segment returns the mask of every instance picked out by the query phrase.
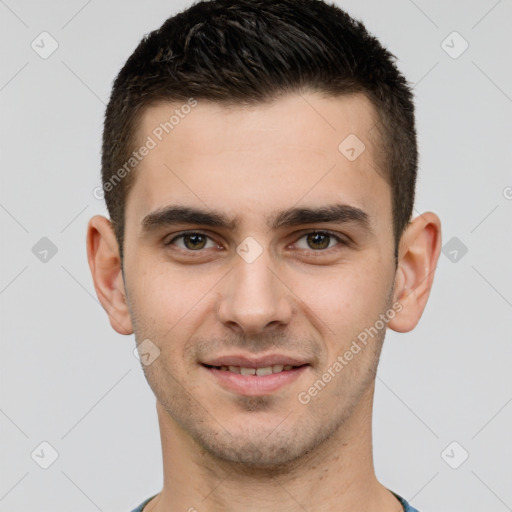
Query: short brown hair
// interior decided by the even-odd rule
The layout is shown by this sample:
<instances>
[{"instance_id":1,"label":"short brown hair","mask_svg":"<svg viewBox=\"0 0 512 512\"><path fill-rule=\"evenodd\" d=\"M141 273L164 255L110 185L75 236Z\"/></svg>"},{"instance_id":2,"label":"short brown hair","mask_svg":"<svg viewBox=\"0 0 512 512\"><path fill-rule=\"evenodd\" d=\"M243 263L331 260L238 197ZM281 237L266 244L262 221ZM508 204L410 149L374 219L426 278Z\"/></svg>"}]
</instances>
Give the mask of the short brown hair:
<instances>
[{"instance_id":1,"label":"short brown hair","mask_svg":"<svg viewBox=\"0 0 512 512\"><path fill-rule=\"evenodd\" d=\"M158 29L145 36L117 75L105 116L102 151L102 180L105 199L118 243L122 262L123 251L125 207L128 194L134 182L134 173L124 171L116 184L112 180L130 158L134 148L137 126L142 114L148 106L160 101L186 101L193 97L231 105L256 104L273 100L284 94L305 91L316 91L335 96L359 92L365 94L376 108L379 123L381 166L392 193L395 257L401 234L411 218L414 201L417 170L417 148L412 90L395 65L395 57L367 32L364 25L333 4L318 0L212 0L198 2L169 19Z\"/></svg>"}]
</instances>

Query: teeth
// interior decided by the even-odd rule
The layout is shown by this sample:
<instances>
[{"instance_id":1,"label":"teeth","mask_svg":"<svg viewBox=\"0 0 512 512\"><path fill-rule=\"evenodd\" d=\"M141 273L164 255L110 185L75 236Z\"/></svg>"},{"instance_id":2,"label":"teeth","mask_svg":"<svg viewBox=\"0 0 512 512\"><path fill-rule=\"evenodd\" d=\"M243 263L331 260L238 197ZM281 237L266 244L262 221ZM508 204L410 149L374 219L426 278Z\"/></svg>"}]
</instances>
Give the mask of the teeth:
<instances>
[{"instance_id":1,"label":"teeth","mask_svg":"<svg viewBox=\"0 0 512 512\"><path fill-rule=\"evenodd\" d=\"M258 368L250 368L235 366L222 366L218 367L220 370L238 374L247 375L251 375L264 376L272 374L290 370L295 367L291 365L282 365L279 364L270 366Z\"/></svg>"},{"instance_id":2,"label":"teeth","mask_svg":"<svg viewBox=\"0 0 512 512\"><path fill-rule=\"evenodd\" d=\"M258 368L256 371L256 375L260 376L269 375L273 373L272 366L267 366L269 367Z\"/></svg>"}]
</instances>

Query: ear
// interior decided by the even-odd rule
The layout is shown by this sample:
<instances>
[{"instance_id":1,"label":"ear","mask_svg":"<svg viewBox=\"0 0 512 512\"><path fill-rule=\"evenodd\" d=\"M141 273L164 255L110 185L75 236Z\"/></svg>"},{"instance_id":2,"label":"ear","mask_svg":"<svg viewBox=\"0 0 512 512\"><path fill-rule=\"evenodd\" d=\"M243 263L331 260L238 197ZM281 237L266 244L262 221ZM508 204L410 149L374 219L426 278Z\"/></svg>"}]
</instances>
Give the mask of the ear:
<instances>
[{"instance_id":1,"label":"ear","mask_svg":"<svg viewBox=\"0 0 512 512\"><path fill-rule=\"evenodd\" d=\"M402 235L399 246L398 266L395 277L394 290L394 303L399 302L402 306L393 319L388 322L388 327L398 332L407 332L413 330L419 321L426 305L433 282L436 267L441 249L441 222L437 215L431 212L426 212L414 219L407 227Z\"/></svg>"},{"instance_id":2,"label":"ear","mask_svg":"<svg viewBox=\"0 0 512 512\"><path fill-rule=\"evenodd\" d=\"M97 296L108 315L112 326L118 333L128 335L134 333L127 303L118 245L111 222L105 217L98 215L90 219L87 230L87 256Z\"/></svg>"}]
</instances>

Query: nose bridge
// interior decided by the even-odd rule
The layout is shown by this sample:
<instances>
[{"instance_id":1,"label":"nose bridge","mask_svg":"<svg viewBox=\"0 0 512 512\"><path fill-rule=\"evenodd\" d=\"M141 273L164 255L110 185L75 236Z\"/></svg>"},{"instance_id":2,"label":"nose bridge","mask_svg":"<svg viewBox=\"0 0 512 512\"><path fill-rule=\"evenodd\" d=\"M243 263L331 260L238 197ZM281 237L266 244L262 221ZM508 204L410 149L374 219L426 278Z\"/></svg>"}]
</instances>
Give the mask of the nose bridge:
<instances>
[{"instance_id":1,"label":"nose bridge","mask_svg":"<svg viewBox=\"0 0 512 512\"><path fill-rule=\"evenodd\" d=\"M250 245L250 240L248 245L240 244L237 251L234 270L227 275L220 292L220 304L218 308L219 319L223 324L236 325L246 333L256 333L261 331L269 325L283 324L288 323L291 315L291 305L286 293L287 289L275 274L276 272L272 256L268 249L259 248Z\"/></svg>"}]
</instances>

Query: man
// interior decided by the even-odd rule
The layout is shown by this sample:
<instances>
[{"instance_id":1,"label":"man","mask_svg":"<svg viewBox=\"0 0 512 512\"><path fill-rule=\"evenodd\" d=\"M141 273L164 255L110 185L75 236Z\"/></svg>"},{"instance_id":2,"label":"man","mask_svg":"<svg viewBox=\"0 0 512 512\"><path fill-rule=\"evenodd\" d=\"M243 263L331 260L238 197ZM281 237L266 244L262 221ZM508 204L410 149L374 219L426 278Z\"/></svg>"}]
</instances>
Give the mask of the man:
<instances>
[{"instance_id":1,"label":"man","mask_svg":"<svg viewBox=\"0 0 512 512\"><path fill-rule=\"evenodd\" d=\"M416 176L417 153L412 94L389 54L363 27L338 8L318 0L217 0L196 3L144 38L117 77L106 113L103 144L102 178L110 219L97 215L90 220L87 237L88 258L97 294L116 332L135 335L146 378L156 397L163 454L164 489L135 509L143 512L212 511L251 511L394 512L415 510L399 495L378 482L373 465L371 424L375 377L386 328L405 333L416 326L427 302L441 245L439 217L429 211L411 220Z\"/></svg>"}]
</instances>

